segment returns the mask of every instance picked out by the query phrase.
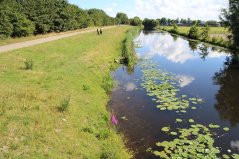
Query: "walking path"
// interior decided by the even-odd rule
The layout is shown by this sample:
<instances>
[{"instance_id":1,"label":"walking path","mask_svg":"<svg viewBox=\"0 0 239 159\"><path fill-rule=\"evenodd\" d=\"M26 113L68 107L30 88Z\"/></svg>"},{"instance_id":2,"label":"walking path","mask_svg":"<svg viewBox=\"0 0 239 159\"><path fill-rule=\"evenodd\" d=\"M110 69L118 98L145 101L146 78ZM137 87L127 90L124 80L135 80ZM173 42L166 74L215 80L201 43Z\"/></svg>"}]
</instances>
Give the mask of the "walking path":
<instances>
[{"instance_id":1,"label":"walking path","mask_svg":"<svg viewBox=\"0 0 239 159\"><path fill-rule=\"evenodd\" d=\"M71 33L67 33L44 38L33 40L22 42L12 44L1 46L0 47L0 53L2 53L18 49L32 46L48 42L57 40L68 37L74 36L85 33L93 32L95 31L96 33L96 29L92 29L88 30L84 30L76 32ZM105 27L102 29L110 29L116 26L111 26L109 27Z\"/></svg>"}]
</instances>

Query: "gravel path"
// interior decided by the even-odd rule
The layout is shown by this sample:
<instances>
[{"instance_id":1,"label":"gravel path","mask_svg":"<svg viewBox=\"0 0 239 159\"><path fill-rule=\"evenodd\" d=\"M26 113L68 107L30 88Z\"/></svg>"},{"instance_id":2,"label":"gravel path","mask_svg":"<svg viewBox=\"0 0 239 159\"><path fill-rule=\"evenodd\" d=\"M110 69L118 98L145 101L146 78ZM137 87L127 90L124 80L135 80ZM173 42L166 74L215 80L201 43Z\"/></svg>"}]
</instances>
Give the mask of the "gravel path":
<instances>
[{"instance_id":1,"label":"gravel path","mask_svg":"<svg viewBox=\"0 0 239 159\"><path fill-rule=\"evenodd\" d=\"M32 46L48 42L57 40L68 37L75 36L80 34L92 32L96 32L96 29L92 29L90 30L80 31L71 33L67 33L44 38L33 40L22 42L12 44L1 46L0 47L0 53L2 53L18 49ZM108 27L104 27L103 29L109 29L114 27L116 26L112 26Z\"/></svg>"}]
</instances>

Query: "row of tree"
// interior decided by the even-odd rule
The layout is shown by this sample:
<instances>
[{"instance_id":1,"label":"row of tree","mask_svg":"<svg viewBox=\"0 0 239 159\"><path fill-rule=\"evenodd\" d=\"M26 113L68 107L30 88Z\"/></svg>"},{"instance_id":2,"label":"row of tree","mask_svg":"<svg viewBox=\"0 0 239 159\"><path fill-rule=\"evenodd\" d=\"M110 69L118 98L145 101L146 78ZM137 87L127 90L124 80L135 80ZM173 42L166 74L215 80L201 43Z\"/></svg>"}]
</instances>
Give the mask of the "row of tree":
<instances>
[{"instance_id":1,"label":"row of tree","mask_svg":"<svg viewBox=\"0 0 239 159\"><path fill-rule=\"evenodd\" d=\"M176 18L178 19L173 19L162 17L164 18L158 19L157 19L160 25L165 26L169 26L167 25L171 26L175 24L182 26L191 26L196 24L202 26L207 26L205 25L211 26L215 26L215 27L223 24L221 24L221 23L214 20L205 21L199 20L191 20L190 18L186 19L182 19Z\"/></svg>"},{"instance_id":2,"label":"row of tree","mask_svg":"<svg viewBox=\"0 0 239 159\"><path fill-rule=\"evenodd\" d=\"M18 37L27 36L31 34L43 34L51 32L59 32L84 28L91 26L102 26L124 24L141 25L141 20L137 17L129 19L127 15L123 13L118 13L116 18L111 17L106 14L103 10L98 9L94 9L84 10L75 5L71 4L66 0L0 0L0 38L14 37Z\"/></svg>"}]
</instances>

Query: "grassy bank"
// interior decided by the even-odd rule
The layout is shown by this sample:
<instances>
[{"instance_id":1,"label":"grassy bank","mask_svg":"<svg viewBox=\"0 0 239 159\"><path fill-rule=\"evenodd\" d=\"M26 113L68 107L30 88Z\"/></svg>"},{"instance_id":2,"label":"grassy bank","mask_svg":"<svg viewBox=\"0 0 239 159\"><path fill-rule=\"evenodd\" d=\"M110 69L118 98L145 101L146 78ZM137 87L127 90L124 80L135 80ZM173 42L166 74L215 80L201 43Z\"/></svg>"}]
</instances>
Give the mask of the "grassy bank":
<instances>
[{"instance_id":1,"label":"grassy bank","mask_svg":"<svg viewBox=\"0 0 239 159\"><path fill-rule=\"evenodd\" d=\"M134 46L133 41L136 36L137 36L141 29L140 27L133 27L135 28L131 28L126 34L126 37L123 43L123 57L125 57L126 61L126 62L129 66L133 66L135 62L136 58L134 50Z\"/></svg>"},{"instance_id":2,"label":"grassy bank","mask_svg":"<svg viewBox=\"0 0 239 159\"><path fill-rule=\"evenodd\" d=\"M126 159L132 157L125 147L121 137L113 130L109 126L109 112L106 111L107 102L109 98L106 92L112 85L112 80L109 75L110 69L115 66L113 59L121 57L122 51L122 42L125 38L125 34L129 27L126 26L122 27L118 27L104 31L102 36L97 36L96 33L88 33L32 47L6 53L0 55L0 158L69 158L92 159ZM25 70L26 65L29 65L29 70ZM30 65L33 64L32 71Z\"/></svg>"},{"instance_id":3,"label":"grassy bank","mask_svg":"<svg viewBox=\"0 0 239 159\"><path fill-rule=\"evenodd\" d=\"M228 39L228 35L230 35L229 30L223 27L210 27L209 34L209 38L207 40L203 40L200 38L196 38L196 40L200 40L200 41L223 47L231 49L235 49L235 48L232 44L232 42ZM190 27L179 26L178 29L178 33L176 33L177 34L182 36L189 37L188 35L189 33ZM171 26L164 26L159 28L161 30L176 34L172 31L173 27ZM198 27L200 36L201 32L202 27Z\"/></svg>"}]
</instances>

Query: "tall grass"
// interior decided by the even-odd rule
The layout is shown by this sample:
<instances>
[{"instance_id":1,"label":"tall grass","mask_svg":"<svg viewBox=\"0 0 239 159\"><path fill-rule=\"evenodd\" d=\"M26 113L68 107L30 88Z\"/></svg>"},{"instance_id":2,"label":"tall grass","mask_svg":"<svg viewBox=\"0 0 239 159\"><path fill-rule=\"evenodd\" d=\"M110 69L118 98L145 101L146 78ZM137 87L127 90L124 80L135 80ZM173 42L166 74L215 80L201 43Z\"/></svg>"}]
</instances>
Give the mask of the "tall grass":
<instances>
[{"instance_id":1,"label":"tall grass","mask_svg":"<svg viewBox=\"0 0 239 159\"><path fill-rule=\"evenodd\" d=\"M125 40L123 42L123 56L125 59L127 65L129 66L133 66L135 64L136 58L134 50L134 46L133 41L136 36L137 36L141 29L140 27L134 27L127 31Z\"/></svg>"}]
</instances>

